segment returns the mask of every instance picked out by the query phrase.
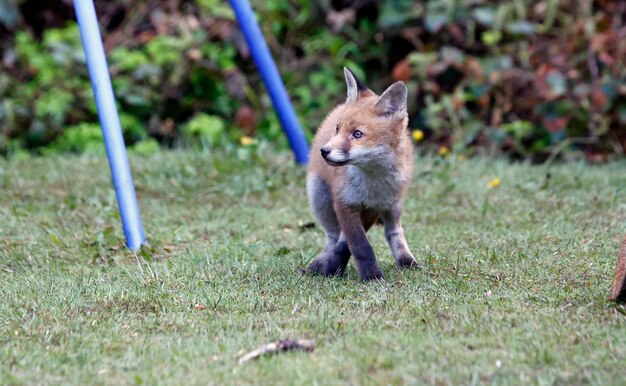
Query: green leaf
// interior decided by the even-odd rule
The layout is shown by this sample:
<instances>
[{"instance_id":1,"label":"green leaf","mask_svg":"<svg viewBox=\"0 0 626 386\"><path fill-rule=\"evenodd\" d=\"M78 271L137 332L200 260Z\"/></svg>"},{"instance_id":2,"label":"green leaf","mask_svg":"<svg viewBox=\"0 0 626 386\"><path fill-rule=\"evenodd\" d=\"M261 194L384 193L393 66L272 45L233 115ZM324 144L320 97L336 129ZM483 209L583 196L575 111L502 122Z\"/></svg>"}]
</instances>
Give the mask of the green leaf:
<instances>
[{"instance_id":1,"label":"green leaf","mask_svg":"<svg viewBox=\"0 0 626 386\"><path fill-rule=\"evenodd\" d=\"M495 19L495 9L492 7L480 7L473 10L471 14L474 19L478 22L488 27L493 26Z\"/></svg>"},{"instance_id":2,"label":"green leaf","mask_svg":"<svg viewBox=\"0 0 626 386\"><path fill-rule=\"evenodd\" d=\"M426 16L425 21L425 26L428 31L433 33L438 31L445 25L450 21L448 13L438 12L431 12L429 11Z\"/></svg>"},{"instance_id":3,"label":"green leaf","mask_svg":"<svg viewBox=\"0 0 626 386\"><path fill-rule=\"evenodd\" d=\"M530 122L522 120L518 120L508 123L502 124L501 129L505 132L513 136L517 140L519 141L526 137L532 133L534 129L534 125Z\"/></svg>"},{"instance_id":4,"label":"green leaf","mask_svg":"<svg viewBox=\"0 0 626 386\"><path fill-rule=\"evenodd\" d=\"M379 27L383 29L388 29L402 26L411 20L419 18L422 13L421 9L415 1L411 0L388 0L383 2L381 10L379 15L378 22Z\"/></svg>"},{"instance_id":5,"label":"green leaf","mask_svg":"<svg viewBox=\"0 0 626 386\"><path fill-rule=\"evenodd\" d=\"M235 17L232 8L223 1L221 0L197 0L198 5L205 11L216 17L229 20L234 20Z\"/></svg>"},{"instance_id":6,"label":"green leaf","mask_svg":"<svg viewBox=\"0 0 626 386\"><path fill-rule=\"evenodd\" d=\"M535 25L525 20L517 20L519 21L510 22L505 25L505 29L508 33L527 36L534 34L536 29Z\"/></svg>"},{"instance_id":7,"label":"green leaf","mask_svg":"<svg viewBox=\"0 0 626 386\"><path fill-rule=\"evenodd\" d=\"M149 41L146 46L146 50L151 59L159 66L172 65L180 63L184 50L188 48L190 41L177 36L163 35L159 35Z\"/></svg>"},{"instance_id":8,"label":"green leaf","mask_svg":"<svg viewBox=\"0 0 626 386\"><path fill-rule=\"evenodd\" d=\"M55 88L45 93L35 101L35 113L36 117L41 119L46 118L51 118L56 124L61 124L64 120L75 99L71 93L65 90Z\"/></svg>"},{"instance_id":9,"label":"green leaf","mask_svg":"<svg viewBox=\"0 0 626 386\"><path fill-rule=\"evenodd\" d=\"M9 1L3 0L5 1L0 1L0 23L5 27L10 30L14 28L17 24L19 20L20 13L19 8L17 2Z\"/></svg>"},{"instance_id":10,"label":"green leaf","mask_svg":"<svg viewBox=\"0 0 626 386\"><path fill-rule=\"evenodd\" d=\"M117 47L110 52L109 57L109 61L112 68L115 68L119 71L133 71L137 68L145 64L149 63L149 59L145 53L139 50L132 50L125 47Z\"/></svg>"},{"instance_id":11,"label":"green leaf","mask_svg":"<svg viewBox=\"0 0 626 386\"><path fill-rule=\"evenodd\" d=\"M483 43L489 46L494 46L499 43L502 38L502 34L500 31L494 30L490 30L492 31L486 31L481 34L481 39Z\"/></svg>"},{"instance_id":12,"label":"green leaf","mask_svg":"<svg viewBox=\"0 0 626 386\"><path fill-rule=\"evenodd\" d=\"M210 145L216 144L224 133L225 129L225 124L222 118L202 113L198 113L185 124L183 128L183 134L189 138L199 139L206 142Z\"/></svg>"},{"instance_id":13,"label":"green leaf","mask_svg":"<svg viewBox=\"0 0 626 386\"><path fill-rule=\"evenodd\" d=\"M154 139L150 138L139 142L133 145L129 150L132 154L136 154L144 156L155 154L159 150L160 146L158 142Z\"/></svg>"},{"instance_id":14,"label":"green leaf","mask_svg":"<svg viewBox=\"0 0 626 386\"><path fill-rule=\"evenodd\" d=\"M64 131L64 133L51 144L48 150L52 153L56 152L99 153L104 152L104 146L102 134L99 124L87 122L84 122L77 125L69 127Z\"/></svg>"}]
</instances>

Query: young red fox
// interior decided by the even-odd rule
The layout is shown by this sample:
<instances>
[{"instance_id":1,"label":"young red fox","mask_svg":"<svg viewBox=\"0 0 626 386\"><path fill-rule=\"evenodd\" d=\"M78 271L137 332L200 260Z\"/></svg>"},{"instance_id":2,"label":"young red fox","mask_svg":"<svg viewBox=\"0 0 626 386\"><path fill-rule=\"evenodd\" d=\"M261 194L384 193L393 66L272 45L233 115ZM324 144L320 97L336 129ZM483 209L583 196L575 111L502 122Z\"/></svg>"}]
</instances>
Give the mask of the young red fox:
<instances>
[{"instance_id":1,"label":"young red fox","mask_svg":"<svg viewBox=\"0 0 626 386\"><path fill-rule=\"evenodd\" d=\"M352 254L361 280L383 279L373 250L366 235L367 230L379 220L383 221L385 234L398 267L418 266L406 242L400 220L403 198L407 190L412 173L413 157L413 148L407 127L408 119L406 110L407 88L403 82L395 82L379 97L360 82L348 68L343 68L347 86L347 101L331 111L318 130L312 145L307 177L307 192L312 210L326 231L328 243L322 252L309 266L306 271L327 276L343 274L349 259Z\"/></svg>"}]
</instances>

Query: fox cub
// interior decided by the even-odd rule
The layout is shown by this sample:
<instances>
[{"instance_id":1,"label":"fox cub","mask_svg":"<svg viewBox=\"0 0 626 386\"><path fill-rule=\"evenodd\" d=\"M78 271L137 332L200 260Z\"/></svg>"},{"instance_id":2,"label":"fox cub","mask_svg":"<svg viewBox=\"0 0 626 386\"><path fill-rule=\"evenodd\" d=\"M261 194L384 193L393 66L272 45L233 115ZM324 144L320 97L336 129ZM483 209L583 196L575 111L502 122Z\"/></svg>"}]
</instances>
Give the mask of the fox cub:
<instances>
[{"instance_id":1,"label":"fox cub","mask_svg":"<svg viewBox=\"0 0 626 386\"><path fill-rule=\"evenodd\" d=\"M403 200L411 178L413 162L413 147L407 127L408 119L406 110L407 88L403 82L396 82L378 96L359 81L348 67L343 69L347 85L347 101L331 111L319 128L313 142L307 176L307 192L312 210L326 231L328 243L321 253L305 271L326 276L343 275L351 254L355 259L356 267L362 281L384 279L366 234L367 230L378 221L382 220L386 237L398 267L409 267L418 265L408 247L400 220Z\"/></svg>"}]
</instances>

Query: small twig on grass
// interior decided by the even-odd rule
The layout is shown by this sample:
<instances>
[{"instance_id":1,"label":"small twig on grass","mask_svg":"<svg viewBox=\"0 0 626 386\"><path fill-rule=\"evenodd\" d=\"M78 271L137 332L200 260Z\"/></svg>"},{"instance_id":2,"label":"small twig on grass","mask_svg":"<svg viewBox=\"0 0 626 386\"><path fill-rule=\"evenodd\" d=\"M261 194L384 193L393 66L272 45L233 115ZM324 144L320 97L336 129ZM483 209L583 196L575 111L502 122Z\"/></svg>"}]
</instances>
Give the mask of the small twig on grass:
<instances>
[{"instance_id":1,"label":"small twig on grass","mask_svg":"<svg viewBox=\"0 0 626 386\"><path fill-rule=\"evenodd\" d=\"M285 339L277 342L273 342L262 346L246 354L239 358L238 362L240 365L263 355L271 355L283 351L299 349L307 351L313 351L315 348L315 340L297 340Z\"/></svg>"}]
</instances>

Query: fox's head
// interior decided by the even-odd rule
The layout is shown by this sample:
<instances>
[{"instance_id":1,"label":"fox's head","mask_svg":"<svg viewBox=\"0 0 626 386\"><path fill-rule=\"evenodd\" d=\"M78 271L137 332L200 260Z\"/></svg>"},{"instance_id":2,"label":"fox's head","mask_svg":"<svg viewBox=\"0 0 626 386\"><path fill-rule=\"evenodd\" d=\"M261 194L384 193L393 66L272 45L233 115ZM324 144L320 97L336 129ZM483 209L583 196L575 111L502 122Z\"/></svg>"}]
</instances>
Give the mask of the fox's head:
<instances>
[{"instance_id":1,"label":"fox's head","mask_svg":"<svg viewBox=\"0 0 626 386\"><path fill-rule=\"evenodd\" d=\"M407 93L406 85L400 81L393 84L378 96L357 79L350 69L343 67L347 86L347 97L340 120L336 123L335 134L321 149L321 155L330 166L355 165L363 167L374 166L384 167L394 160L396 146L403 135L407 135L407 127L408 121L406 109Z\"/></svg>"}]
</instances>

